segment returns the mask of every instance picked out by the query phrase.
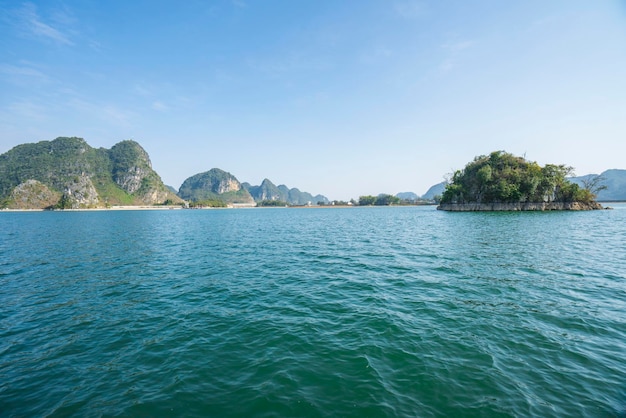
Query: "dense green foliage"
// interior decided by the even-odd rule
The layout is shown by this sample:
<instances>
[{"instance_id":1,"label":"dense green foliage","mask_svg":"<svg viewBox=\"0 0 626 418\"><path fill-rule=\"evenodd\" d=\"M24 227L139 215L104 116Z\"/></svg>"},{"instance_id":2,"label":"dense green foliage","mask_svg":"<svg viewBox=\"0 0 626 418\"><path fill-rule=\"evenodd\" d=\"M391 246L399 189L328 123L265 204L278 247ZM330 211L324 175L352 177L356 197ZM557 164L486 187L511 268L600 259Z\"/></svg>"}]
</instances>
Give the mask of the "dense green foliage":
<instances>
[{"instance_id":1,"label":"dense green foliage","mask_svg":"<svg viewBox=\"0 0 626 418\"><path fill-rule=\"evenodd\" d=\"M369 206L374 205L375 201L376 201L376 197L371 195L366 195L362 196L359 196L358 206Z\"/></svg>"},{"instance_id":2,"label":"dense green foliage","mask_svg":"<svg viewBox=\"0 0 626 418\"><path fill-rule=\"evenodd\" d=\"M531 162L503 151L496 151L487 156L478 156L463 169L455 172L450 183L446 188L441 199L441 203L505 203L528 202L591 202L595 197L592 192L568 181L566 177L572 172L572 168L562 165L548 165L541 167L535 162Z\"/></svg>"},{"instance_id":3,"label":"dense green foliage","mask_svg":"<svg viewBox=\"0 0 626 418\"><path fill-rule=\"evenodd\" d=\"M396 196L391 195L387 194L381 194L377 196L365 195L367 196L360 196L358 204L360 206L383 206L396 205L400 203L401 199Z\"/></svg>"},{"instance_id":4,"label":"dense green foliage","mask_svg":"<svg viewBox=\"0 0 626 418\"><path fill-rule=\"evenodd\" d=\"M227 207L227 203L222 200L216 199L206 199L208 200L194 201L190 202L189 205L190 208L223 208Z\"/></svg>"},{"instance_id":5,"label":"dense green foliage","mask_svg":"<svg viewBox=\"0 0 626 418\"><path fill-rule=\"evenodd\" d=\"M288 202L277 200L262 200L264 201L257 202L257 206L260 207L282 207L289 206Z\"/></svg>"}]
</instances>

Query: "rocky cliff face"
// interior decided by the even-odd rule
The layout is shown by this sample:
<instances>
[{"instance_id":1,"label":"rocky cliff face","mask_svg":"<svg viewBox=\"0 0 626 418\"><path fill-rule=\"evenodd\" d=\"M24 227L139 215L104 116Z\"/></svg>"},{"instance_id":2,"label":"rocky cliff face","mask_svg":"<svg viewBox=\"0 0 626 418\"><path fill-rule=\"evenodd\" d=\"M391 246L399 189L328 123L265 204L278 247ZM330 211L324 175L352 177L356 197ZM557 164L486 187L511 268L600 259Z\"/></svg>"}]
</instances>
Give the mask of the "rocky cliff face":
<instances>
[{"instance_id":1,"label":"rocky cliff face","mask_svg":"<svg viewBox=\"0 0 626 418\"><path fill-rule=\"evenodd\" d=\"M60 201L59 207L65 209L91 208L99 206L99 196L89 176L83 174L77 176L65 185L64 191Z\"/></svg>"},{"instance_id":2,"label":"rocky cliff face","mask_svg":"<svg viewBox=\"0 0 626 418\"><path fill-rule=\"evenodd\" d=\"M247 189L254 199L257 202L269 200L274 201L287 201L287 195L282 193L270 180L266 178L263 181L260 186L252 186L245 182L242 186Z\"/></svg>"},{"instance_id":3,"label":"rocky cliff face","mask_svg":"<svg viewBox=\"0 0 626 418\"><path fill-rule=\"evenodd\" d=\"M172 202L181 201L176 195L167 189L156 172L152 168L148 153L135 141L122 141L109 150L92 148L81 138L70 138L62 137L54 140L20 145L0 156L0 207L23 208L21 209L54 207L63 208L85 208L124 204L130 205L162 203L168 199Z\"/></svg>"},{"instance_id":4,"label":"rocky cliff face","mask_svg":"<svg viewBox=\"0 0 626 418\"><path fill-rule=\"evenodd\" d=\"M9 196L7 207L11 209L30 208L44 208L54 206L59 200L61 196L60 193L51 190L44 184L36 180L29 179L15 187L11 192L10 197Z\"/></svg>"},{"instance_id":5,"label":"rocky cliff face","mask_svg":"<svg viewBox=\"0 0 626 418\"><path fill-rule=\"evenodd\" d=\"M235 178L232 178L221 181L219 181L215 187L216 193L221 194L229 192L235 192L241 190L241 184Z\"/></svg>"}]
</instances>

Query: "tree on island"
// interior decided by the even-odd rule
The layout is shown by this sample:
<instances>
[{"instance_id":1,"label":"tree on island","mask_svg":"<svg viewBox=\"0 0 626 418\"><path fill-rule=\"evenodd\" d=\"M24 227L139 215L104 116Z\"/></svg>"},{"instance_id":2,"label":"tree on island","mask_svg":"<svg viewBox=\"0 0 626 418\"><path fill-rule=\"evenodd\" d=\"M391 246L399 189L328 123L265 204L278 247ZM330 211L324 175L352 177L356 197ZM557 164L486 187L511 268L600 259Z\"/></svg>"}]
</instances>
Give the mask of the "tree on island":
<instances>
[{"instance_id":1,"label":"tree on island","mask_svg":"<svg viewBox=\"0 0 626 418\"><path fill-rule=\"evenodd\" d=\"M387 206L396 204L400 204L401 199L395 196L387 194L381 194L377 196L366 195L368 196L360 196L358 204L360 206Z\"/></svg>"},{"instance_id":2,"label":"tree on island","mask_svg":"<svg viewBox=\"0 0 626 418\"><path fill-rule=\"evenodd\" d=\"M573 168L563 165L546 164L543 168L535 162L531 162L503 151L495 151L488 155L478 156L463 169L454 173L441 198L441 204L488 203L538 203L561 202L566 203L573 202L590 203L594 201L599 184L591 184L587 187L583 188L574 183L568 182L567 177L573 172Z\"/></svg>"},{"instance_id":3,"label":"tree on island","mask_svg":"<svg viewBox=\"0 0 626 418\"><path fill-rule=\"evenodd\" d=\"M257 202L257 207L284 207L289 206L288 202L277 200L266 199L259 202Z\"/></svg>"},{"instance_id":4,"label":"tree on island","mask_svg":"<svg viewBox=\"0 0 626 418\"><path fill-rule=\"evenodd\" d=\"M598 193L603 190L607 190L607 186L604 183L607 179L601 175L596 175L582 180L583 189L589 190L593 194L594 198L597 197Z\"/></svg>"},{"instance_id":5,"label":"tree on island","mask_svg":"<svg viewBox=\"0 0 626 418\"><path fill-rule=\"evenodd\" d=\"M371 195L366 195L368 196L360 196L359 198L358 205L361 206L369 206L374 205L375 201L376 201L376 197Z\"/></svg>"}]
</instances>

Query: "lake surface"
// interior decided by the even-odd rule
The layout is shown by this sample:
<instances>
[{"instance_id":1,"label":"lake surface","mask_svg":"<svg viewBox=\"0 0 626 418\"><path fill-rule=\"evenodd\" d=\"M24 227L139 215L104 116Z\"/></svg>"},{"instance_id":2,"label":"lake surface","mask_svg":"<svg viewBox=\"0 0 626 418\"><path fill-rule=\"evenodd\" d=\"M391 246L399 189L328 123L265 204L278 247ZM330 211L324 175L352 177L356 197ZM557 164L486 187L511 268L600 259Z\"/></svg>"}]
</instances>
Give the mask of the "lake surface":
<instances>
[{"instance_id":1,"label":"lake surface","mask_svg":"<svg viewBox=\"0 0 626 418\"><path fill-rule=\"evenodd\" d=\"M270 209L0 213L0 416L318 416L391 417L468 416L503 417L626 416L626 205L616 204L613 211L534 213L445 213L430 207L302 209Z\"/></svg>"}]
</instances>

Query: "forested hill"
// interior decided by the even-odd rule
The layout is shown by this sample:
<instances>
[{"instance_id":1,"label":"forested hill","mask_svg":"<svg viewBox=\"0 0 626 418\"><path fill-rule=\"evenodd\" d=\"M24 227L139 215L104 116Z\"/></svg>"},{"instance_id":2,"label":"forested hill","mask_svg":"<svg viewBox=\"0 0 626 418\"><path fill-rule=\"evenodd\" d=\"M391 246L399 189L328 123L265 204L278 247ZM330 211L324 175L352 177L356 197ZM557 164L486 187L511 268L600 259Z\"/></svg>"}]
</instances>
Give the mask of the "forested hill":
<instances>
[{"instance_id":1,"label":"forested hill","mask_svg":"<svg viewBox=\"0 0 626 418\"><path fill-rule=\"evenodd\" d=\"M120 142L109 149L90 147L84 139L75 137L59 137L54 140L19 145L0 156L0 207L21 209L44 208L88 208L105 207L109 205L130 205L153 204L168 202L180 202L179 198L164 185L160 177L152 168L148 154L137 142L129 140Z\"/></svg>"},{"instance_id":2,"label":"forested hill","mask_svg":"<svg viewBox=\"0 0 626 418\"><path fill-rule=\"evenodd\" d=\"M577 184L570 182L565 178L573 171L570 166L549 164L542 167L535 162L531 162L503 151L497 151L485 156L478 156L463 169L455 172L451 183L447 185L441 200L441 204L496 203L541 203L560 202L565 203L574 202L589 203L595 199L595 190L581 187Z\"/></svg>"},{"instance_id":3,"label":"forested hill","mask_svg":"<svg viewBox=\"0 0 626 418\"><path fill-rule=\"evenodd\" d=\"M186 179L180 187L178 195L182 198L196 204L207 204L221 206L227 203L244 204L254 204L254 200L237 179L230 173L217 168L214 168L206 172L199 173Z\"/></svg>"}]
</instances>

